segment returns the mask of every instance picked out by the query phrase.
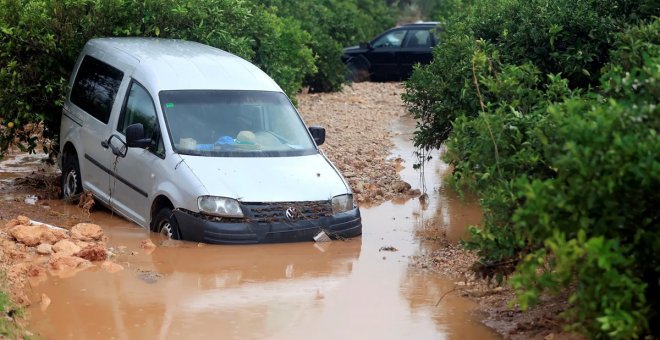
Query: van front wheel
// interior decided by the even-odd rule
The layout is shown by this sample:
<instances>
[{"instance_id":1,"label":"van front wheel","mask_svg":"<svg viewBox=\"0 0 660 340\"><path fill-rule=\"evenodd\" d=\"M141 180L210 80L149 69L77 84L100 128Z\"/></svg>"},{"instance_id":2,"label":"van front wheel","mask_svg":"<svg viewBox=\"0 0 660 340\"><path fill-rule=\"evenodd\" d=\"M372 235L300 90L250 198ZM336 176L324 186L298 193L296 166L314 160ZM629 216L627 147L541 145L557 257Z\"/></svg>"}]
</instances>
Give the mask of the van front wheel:
<instances>
[{"instance_id":1,"label":"van front wheel","mask_svg":"<svg viewBox=\"0 0 660 340\"><path fill-rule=\"evenodd\" d=\"M181 238L177 221L171 209L169 208L162 208L156 215L154 222L154 231L155 231L171 239L179 240Z\"/></svg>"},{"instance_id":2,"label":"van front wheel","mask_svg":"<svg viewBox=\"0 0 660 340\"><path fill-rule=\"evenodd\" d=\"M62 198L67 201L74 202L78 199L82 191L82 187L79 164L76 155L66 154L63 160L63 165L61 189Z\"/></svg>"}]
</instances>

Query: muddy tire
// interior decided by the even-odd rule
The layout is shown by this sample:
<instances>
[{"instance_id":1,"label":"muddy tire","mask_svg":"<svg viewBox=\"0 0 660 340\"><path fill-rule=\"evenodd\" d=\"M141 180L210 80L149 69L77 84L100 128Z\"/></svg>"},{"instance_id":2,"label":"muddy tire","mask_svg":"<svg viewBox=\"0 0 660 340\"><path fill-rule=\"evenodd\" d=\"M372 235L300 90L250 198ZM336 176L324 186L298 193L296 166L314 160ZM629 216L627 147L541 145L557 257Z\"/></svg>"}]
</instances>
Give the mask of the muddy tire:
<instances>
[{"instance_id":1,"label":"muddy tire","mask_svg":"<svg viewBox=\"0 0 660 340\"><path fill-rule=\"evenodd\" d=\"M153 230L168 238L178 240L182 238L180 233L178 224L174 215L170 208L162 208L156 215L154 219L153 226Z\"/></svg>"},{"instance_id":2,"label":"muddy tire","mask_svg":"<svg viewBox=\"0 0 660 340\"><path fill-rule=\"evenodd\" d=\"M348 62L347 67L349 71L347 79L352 82L361 82L370 80L369 72L360 63L352 61L354 62Z\"/></svg>"},{"instance_id":3,"label":"muddy tire","mask_svg":"<svg viewBox=\"0 0 660 340\"><path fill-rule=\"evenodd\" d=\"M82 191L82 186L80 169L78 160L76 155L68 153L64 155L63 162L63 167L61 181L61 195L63 200L76 203L79 198Z\"/></svg>"}]
</instances>

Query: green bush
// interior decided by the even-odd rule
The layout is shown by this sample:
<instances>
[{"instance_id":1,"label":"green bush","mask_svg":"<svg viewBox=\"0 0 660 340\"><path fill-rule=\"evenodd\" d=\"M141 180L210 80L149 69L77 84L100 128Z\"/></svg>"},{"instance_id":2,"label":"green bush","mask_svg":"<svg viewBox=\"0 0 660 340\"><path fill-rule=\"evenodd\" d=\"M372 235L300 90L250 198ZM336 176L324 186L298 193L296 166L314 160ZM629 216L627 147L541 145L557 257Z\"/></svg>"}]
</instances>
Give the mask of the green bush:
<instances>
[{"instance_id":1,"label":"green bush","mask_svg":"<svg viewBox=\"0 0 660 340\"><path fill-rule=\"evenodd\" d=\"M474 268L482 276L502 282L508 275L523 309L536 301L545 292L569 291L569 307L563 315L572 329L592 337L632 338L660 332L657 312L660 308L660 262L656 259L660 246L660 196L655 188L660 187L660 113L658 109L660 69L660 20L648 18L659 9L654 1L535 1L503 0L480 5L452 18L454 25L443 32L441 45L434 50L434 60L429 66L417 69L407 84L404 99L419 122L414 143L424 149L446 144L445 159L453 165L455 184L477 190L485 213L481 228L471 228L471 239L464 244L480 256Z\"/></svg>"},{"instance_id":2,"label":"green bush","mask_svg":"<svg viewBox=\"0 0 660 340\"><path fill-rule=\"evenodd\" d=\"M524 202L511 218L517 229L527 231L530 243L545 240L541 246L526 256L512 282L519 291L523 305L534 301L544 289L560 289L578 281L570 298L573 306L566 314L576 330L586 333L618 338L630 338L645 333L650 325L654 334L658 335L657 312L660 308L660 262L657 255L660 250L660 196L656 188L660 186L660 110L657 105L660 86L660 19L650 24L632 28L620 36L612 52L613 62L605 67L602 79L602 96L592 103L577 99L550 106L547 122L540 127L546 143L543 155L551 168L556 169L556 176L543 180L518 179L518 199ZM540 268L550 269L538 275Z\"/></svg>"},{"instance_id":3,"label":"green bush","mask_svg":"<svg viewBox=\"0 0 660 340\"><path fill-rule=\"evenodd\" d=\"M0 337L10 339L14 339L19 338L20 332L20 328L14 320L18 315L22 315L23 311L15 306L10 299L6 291L7 291L3 285L0 289ZM4 277L4 272L1 277L5 278Z\"/></svg>"},{"instance_id":4,"label":"green bush","mask_svg":"<svg viewBox=\"0 0 660 340\"><path fill-rule=\"evenodd\" d=\"M627 21L634 22L658 13L660 4L649 0L632 2L621 0L573 0L543 1L501 0L497 1L477 0L472 7L461 10L448 18L452 26L446 26L441 32L441 44L434 50L432 63L428 66L417 70L406 84L404 100L421 125L415 136L416 144L423 147L437 147L448 138L454 119L463 115L474 117L479 110L478 101L473 83L472 60L479 42L479 50L505 63L517 65L527 62L531 63L543 74L555 74L567 79L572 89L599 85L600 70L609 60L608 51L616 34L623 29ZM488 100L488 93L483 93L484 98ZM540 85L546 82L543 78Z\"/></svg>"},{"instance_id":5,"label":"green bush","mask_svg":"<svg viewBox=\"0 0 660 340\"><path fill-rule=\"evenodd\" d=\"M292 20L279 18L268 9L242 0L151 0L147 1L127 0L0 0L0 87L4 88L0 100L1 109L0 155L18 137L20 147L32 150L37 146L37 138L26 125L45 121L45 135L51 137L58 133L61 106L69 76L77 55L86 41L91 38L106 36L145 36L193 40L223 49L254 62L272 76L291 97L301 89L304 77L315 72L313 53L308 47L311 37Z\"/></svg>"},{"instance_id":6,"label":"green bush","mask_svg":"<svg viewBox=\"0 0 660 340\"><path fill-rule=\"evenodd\" d=\"M343 47L369 40L384 29L394 25L393 12L389 10L383 1L377 0L334 0L302 1L268 0L266 4L276 9L277 13L281 16L295 19L299 22L302 28L311 34L312 38L309 45L315 55L315 65L318 71L314 74L308 74L304 82L311 92L338 91L346 81L346 75L347 71L341 60Z\"/></svg>"}]
</instances>

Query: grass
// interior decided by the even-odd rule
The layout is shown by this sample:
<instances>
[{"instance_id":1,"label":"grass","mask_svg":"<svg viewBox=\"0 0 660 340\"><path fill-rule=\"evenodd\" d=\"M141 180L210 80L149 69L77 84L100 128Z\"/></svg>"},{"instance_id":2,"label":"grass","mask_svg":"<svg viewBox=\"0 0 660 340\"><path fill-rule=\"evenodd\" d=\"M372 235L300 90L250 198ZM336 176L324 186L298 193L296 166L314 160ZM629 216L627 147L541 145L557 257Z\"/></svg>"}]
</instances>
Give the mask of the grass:
<instances>
[{"instance_id":1,"label":"grass","mask_svg":"<svg viewBox=\"0 0 660 340\"><path fill-rule=\"evenodd\" d=\"M0 286L0 338L5 339L5 338L12 339L20 338L22 332L20 327L15 323L14 318L22 314L22 310L16 307L3 287Z\"/></svg>"}]
</instances>

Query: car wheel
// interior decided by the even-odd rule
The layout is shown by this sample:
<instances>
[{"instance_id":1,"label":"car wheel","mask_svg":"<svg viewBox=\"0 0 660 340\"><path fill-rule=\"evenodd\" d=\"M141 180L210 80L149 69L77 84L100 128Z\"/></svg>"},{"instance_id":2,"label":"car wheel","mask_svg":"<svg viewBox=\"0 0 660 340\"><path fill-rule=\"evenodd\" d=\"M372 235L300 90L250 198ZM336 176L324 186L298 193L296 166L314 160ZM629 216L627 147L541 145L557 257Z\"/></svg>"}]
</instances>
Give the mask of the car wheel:
<instances>
[{"instance_id":1,"label":"car wheel","mask_svg":"<svg viewBox=\"0 0 660 340\"><path fill-rule=\"evenodd\" d=\"M174 215L170 208L162 208L156 215L154 222L154 231L155 231L168 238L177 240L181 239L179 228L178 224Z\"/></svg>"},{"instance_id":2,"label":"car wheel","mask_svg":"<svg viewBox=\"0 0 660 340\"><path fill-rule=\"evenodd\" d=\"M61 195L64 200L74 202L79 199L82 190L82 186L79 163L76 155L74 155L70 154L65 154L63 161L63 168L61 180Z\"/></svg>"},{"instance_id":3,"label":"car wheel","mask_svg":"<svg viewBox=\"0 0 660 340\"><path fill-rule=\"evenodd\" d=\"M352 82L358 82L369 81L370 76L368 71L357 62L348 62L347 67L349 71L348 76L348 80Z\"/></svg>"}]
</instances>

